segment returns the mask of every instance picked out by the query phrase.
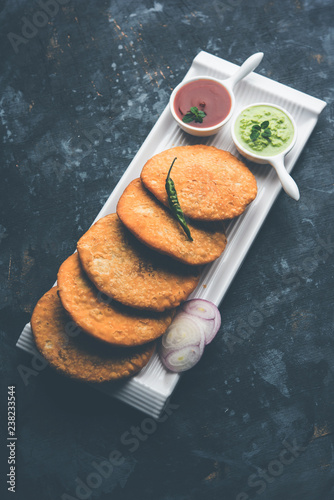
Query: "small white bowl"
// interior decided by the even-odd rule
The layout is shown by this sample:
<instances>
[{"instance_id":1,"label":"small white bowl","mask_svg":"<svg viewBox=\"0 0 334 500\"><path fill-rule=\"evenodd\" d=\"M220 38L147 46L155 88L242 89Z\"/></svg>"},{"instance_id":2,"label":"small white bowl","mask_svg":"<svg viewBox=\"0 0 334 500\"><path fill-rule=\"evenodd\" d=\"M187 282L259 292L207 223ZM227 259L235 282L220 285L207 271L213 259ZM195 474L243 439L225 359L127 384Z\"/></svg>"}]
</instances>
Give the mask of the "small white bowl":
<instances>
[{"instance_id":1,"label":"small white bowl","mask_svg":"<svg viewBox=\"0 0 334 500\"><path fill-rule=\"evenodd\" d=\"M173 117L182 130L194 136L209 136L217 134L228 121L231 117L233 113L235 105L235 99L233 91L234 86L242 79L254 70L260 63L263 57L263 53L259 52L249 57L232 76L224 80L220 80L212 77L204 76L199 76L182 81L172 92L169 103L171 113ZM175 111L174 104L175 97L177 93L184 85L196 80L206 80L216 82L223 86L229 94L231 101L231 107L227 116L221 121L215 125L210 127L197 127L182 121L177 115Z\"/></svg>"},{"instance_id":2,"label":"small white bowl","mask_svg":"<svg viewBox=\"0 0 334 500\"><path fill-rule=\"evenodd\" d=\"M234 110L235 102L235 98L231 88L220 80L212 77L203 76L199 76L187 80L178 84L173 91L170 98L170 110L173 117L180 127L186 132L194 136L209 136L217 134L218 132L230 118ZM178 116L175 111L174 103L175 97L178 92L184 85L194 81L198 81L201 80L212 81L219 84L225 88L231 100L231 107L229 112L227 116L220 122L213 126L209 127L197 127L192 125L188 123L183 122Z\"/></svg>"},{"instance_id":3,"label":"small white bowl","mask_svg":"<svg viewBox=\"0 0 334 500\"><path fill-rule=\"evenodd\" d=\"M297 138L297 126L291 114L285 109L275 104L266 102L258 102L256 103L252 103L242 108L235 117L231 126L231 132L233 141L240 154L249 160L259 164L269 164L274 167L284 190L290 197L298 201L300 197L298 186L287 171L284 164L284 156L292 149L296 142ZM265 155L258 155L245 148L239 141L235 132L235 126L238 119L245 110L257 106L268 106L279 110L285 114L290 120L293 126L294 134L292 140L284 150L275 155L263 156Z\"/></svg>"}]
</instances>

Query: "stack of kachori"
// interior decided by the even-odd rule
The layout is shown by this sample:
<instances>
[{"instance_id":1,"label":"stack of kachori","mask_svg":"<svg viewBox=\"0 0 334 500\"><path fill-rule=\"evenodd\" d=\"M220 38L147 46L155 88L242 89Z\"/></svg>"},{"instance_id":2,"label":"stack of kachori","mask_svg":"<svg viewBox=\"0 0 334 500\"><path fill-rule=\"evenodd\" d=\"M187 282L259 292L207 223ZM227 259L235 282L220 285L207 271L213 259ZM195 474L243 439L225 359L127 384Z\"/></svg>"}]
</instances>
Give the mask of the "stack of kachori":
<instances>
[{"instance_id":1,"label":"stack of kachori","mask_svg":"<svg viewBox=\"0 0 334 500\"><path fill-rule=\"evenodd\" d=\"M242 162L229 153L210 146L196 145L175 147L153 156L143 167L140 178L134 179L125 189L118 202L116 213L107 215L96 222L78 241L77 251L62 264L58 273L57 286L48 291L38 302L32 315L31 324L37 348L53 368L66 375L80 381L101 382L121 379L133 375L146 365L153 353L158 338L162 336L172 321L176 309L195 289L198 284L203 265L212 262L222 254L226 245L224 221L240 215L257 194L256 179ZM168 172L174 158L178 158L171 175L192 239L188 237L170 209L165 185Z\"/></svg>"}]
</instances>

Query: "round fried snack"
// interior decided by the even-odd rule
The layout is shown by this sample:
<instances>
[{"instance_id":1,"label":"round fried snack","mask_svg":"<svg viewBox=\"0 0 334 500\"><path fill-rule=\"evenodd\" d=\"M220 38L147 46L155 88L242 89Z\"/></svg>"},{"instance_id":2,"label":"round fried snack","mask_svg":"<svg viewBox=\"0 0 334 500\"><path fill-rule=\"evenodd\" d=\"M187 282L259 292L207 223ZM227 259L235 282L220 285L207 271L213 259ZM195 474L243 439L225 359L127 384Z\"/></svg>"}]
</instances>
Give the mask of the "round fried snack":
<instances>
[{"instance_id":1,"label":"round fried snack","mask_svg":"<svg viewBox=\"0 0 334 500\"><path fill-rule=\"evenodd\" d=\"M77 247L81 263L89 278L100 291L122 303L135 308L162 311L176 307L187 298L197 285L200 275L200 269L187 266L177 263L150 250L137 240L124 226L116 214L110 214L97 221L79 240Z\"/></svg>"},{"instance_id":2,"label":"round fried snack","mask_svg":"<svg viewBox=\"0 0 334 500\"><path fill-rule=\"evenodd\" d=\"M77 253L70 256L61 266L59 270L57 280L59 296L64 307L76 324L89 334L111 344L125 347L144 344L160 337L166 330L172 321L174 314L174 309L161 313L146 311L140 311L119 303L97 290L87 277L83 270Z\"/></svg>"},{"instance_id":3,"label":"round fried snack","mask_svg":"<svg viewBox=\"0 0 334 500\"><path fill-rule=\"evenodd\" d=\"M205 264L211 262L220 256L226 245L226 238L224 232L224 226L222 222L210 223L187 222L193 241L190 240L179 223L167 208L160 204L152 194L145 189L140 179L135 179L130 183L121 196L117 206L117 214L126 227L141 241L158 252L162 253L187 264L194 265Z\"/></svg>"},{"instance_id":4,"label":"round fried snack","mask_svg":"<svg viewBox=\"0 0 334 500\"><path fill-rule=\"evenodd\" d=\"M135 348L123 348L110 346L91 337L82 331L75 325L62 306L55 286L45 294L38 302L33 312L31 324L36 345L39 351L53 368L70 377L81 381L102 382L121 379L135 374L147 364L154 351L155 341Z\"/></svg>"},{"instance_id":5,"label":"round fried snack","mask_svg":"<svg viewBox=\"0 0 334 500\"><path fill-rule=\"evenodd\" d=\"M144 165L141 175L141 179L146 188L152 192L160 202L168 207L168 200L165 188L165 183L169 168L174 158L177 158L171 172L171 177L174 182L179 202L184 214L192 219L210 221L234 218L242 213L248 204L255 199L257 192L257 185L255 177L242 162L230 153L211 146L201 145L176 147L166 150L154 156Z\"/></svg>"},{"instance_id":6,"label":"round fried snack","mask_svg":"<svg viewBox=\"0 0 334 500\"><path fill-rule=\"evenodd\" d=\"M77 325L91 335L114 345L125 346L133 346L149 342L161 336L170 324L174 314L174 310L163 313L159 313L137 310L123 305L106 296L95 288L84 273L77 253L70 256L60 267L57 278L58 292L63 306Z\"/></svg>"}]
</instances>

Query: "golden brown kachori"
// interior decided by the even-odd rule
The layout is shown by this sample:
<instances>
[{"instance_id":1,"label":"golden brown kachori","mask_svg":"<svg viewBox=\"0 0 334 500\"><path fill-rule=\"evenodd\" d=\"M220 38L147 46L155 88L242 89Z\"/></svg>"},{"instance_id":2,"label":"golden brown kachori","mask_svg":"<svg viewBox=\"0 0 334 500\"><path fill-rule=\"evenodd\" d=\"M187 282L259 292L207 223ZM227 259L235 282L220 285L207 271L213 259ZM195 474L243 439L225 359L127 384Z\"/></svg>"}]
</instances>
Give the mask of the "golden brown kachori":
<instances>
[{"instance_id":1,"label":"golden brown kachori","mask_svg":"<svg viewBox=\"0 0 334 500\"><path fill-rule=\"evenodd\" d=\"M37 348L51 366L63 374L81 381L102 382L121 379L135 374L147 364L155 349L155 341L135 348L123 348L110 346L91 337L83 332L75 330L76 335L73 335L73 323L63 307L57 292L57 288L53 287L38 302L34 310L31 320L32 330Z\"/></svg>"},{"instance_id":2,"label":"golden brown kachori","mask_svg":"<svg viewBox=\"0 0 334 500\"><path fill-rule=\"evenodd\" d=\"M234 218L242 213L250 202L255 199L257 192L257 184L254 176L243 162L230 153L211 146L201 145L181 146L168 149L154 156L146 162L141 173L141 179L146 188L153 193L155 197L168 207L168 200L165 185L167 174L174 158L177 157L171 173L177 193L179 202L184 214L192 219L210 221Z\"/></svg>"},{"instance_id":3,"label":"golden brown kachori","mask_svg":"<svg viewBox=\"0 0 334 500\"><path fill-rule=\"evenodd\" d=\"M224 226L223 222L211 223L201 223L187 222L193 241L189 239L178 222L167 208L162 205L143 185L140 179L135 179L130 183L121 196L117 206L117 214L126 227L142 242L156 251L190 265L201 265L211 262L220 256L226 245L226 238L224 232Z\"/></svg>"},{"instance_id":4,"label":"golden brown kachori","mask_svg":"<svg viewBox=\"0 0 334 500\"><path fill-rule=\"evenodd\" d=\"M110 214L100 219L82 236L77 245L80 260L85 271L90 279L100 291L120 302L131 307L159 311L176 307L187 298L197 285L200 275L200 269L179 264L175 264L166 257L157 254L138 241L124 226L116 214Z\"/></svg>"},{"instance_id":5,"label":"golden brown kachori","mask_svg":"<svg viewBox=\"0 0 334 500\"><path fill-rule=\"evenodd\" d=\"M171 322L174 314L174 309L161 313L137 310L123 305L100 292L89 280L83 270L77 252L68 258L60 267L57 278L58 292L63 306L75 322L86 332L104 341L115 345L128 346L139 345L154 340L163 334Z\"/></svg>"}]
</instances>

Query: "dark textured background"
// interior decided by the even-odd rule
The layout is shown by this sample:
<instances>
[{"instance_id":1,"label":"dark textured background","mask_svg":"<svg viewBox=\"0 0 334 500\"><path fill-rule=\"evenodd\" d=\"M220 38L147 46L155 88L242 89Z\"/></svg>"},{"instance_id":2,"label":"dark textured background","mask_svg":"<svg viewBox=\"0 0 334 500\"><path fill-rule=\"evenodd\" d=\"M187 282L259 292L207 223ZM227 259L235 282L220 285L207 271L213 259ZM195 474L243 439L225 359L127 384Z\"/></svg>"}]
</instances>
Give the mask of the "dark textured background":
<instances>
[{"instance_id":1,"label":"dark textured background","mask_svg":"<svg viewBox=\"0 0 334 500\"><path fill-rule=\"evenodd\" d=\"M334 405L333 274L334 252L333 215L333 72L334 10L332 0L258 0L112 1L64 0L55 15L46 20L35 18L41 7L32 0L1 1L0 95L1 169L0 198L1 352L1 484L6 498L51 500L81 498L99 499L210 500L329 500L334 498L333 448ZM223 321L221 331L196 367L185 374L173 395L171 414L153 430L144 414L84 387L69 383L46 369L31 375L25 385L17 369L20 364L32 368L32 359L14 346L38 299L53 284L58 269L97 214L167 104L172 88L182 79L198 51L205 50L240 65L253 52L262 51L266 54L257 72L328 102L293 172L302 194L298 204L281 193L220 307ZM18 439L17 444L17 496L6 492L6 385L16 383ZM117 449L124 462L88 490L76 490L79 481L94 481L95 465L107 459ZM26 19L44 24L14 49L7 34L21 35ZM230 340L243 322L255 326L231 348ZM126 441L138 425L146 429L135 442ZM297 446L294 455L281 453L288 444ZM327 250L319 251L319 241L327 243Z\"/></svg>"}]
</instances>

